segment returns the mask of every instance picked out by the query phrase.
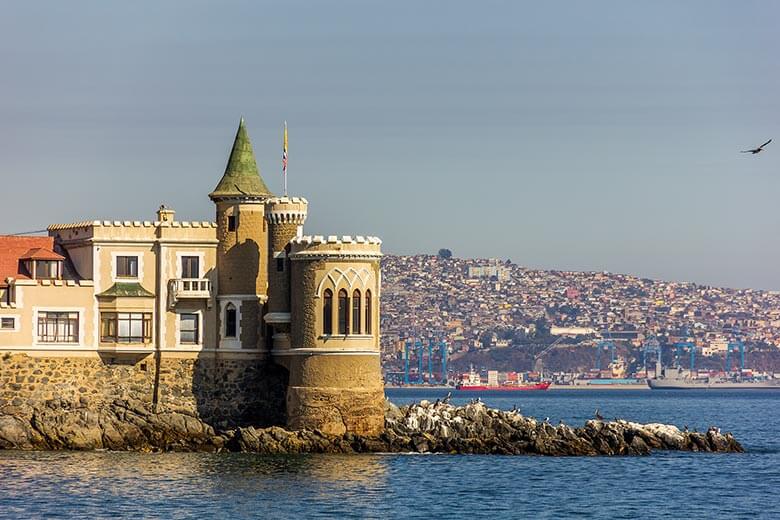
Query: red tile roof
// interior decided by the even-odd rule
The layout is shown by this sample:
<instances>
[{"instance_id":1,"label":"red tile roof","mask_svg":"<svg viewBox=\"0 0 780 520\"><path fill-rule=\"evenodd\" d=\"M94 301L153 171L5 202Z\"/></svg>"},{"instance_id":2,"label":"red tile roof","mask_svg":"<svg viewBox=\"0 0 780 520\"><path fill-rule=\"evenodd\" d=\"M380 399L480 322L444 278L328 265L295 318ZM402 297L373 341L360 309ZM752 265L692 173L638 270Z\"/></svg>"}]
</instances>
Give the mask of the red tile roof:
<instances>
[{"instance_id":1,"label":"red tile roof","mask_svg":"<svg viewBox=\"0 0 780 520\"><path fill-rule=\"evenodd\" d=\"M53 252L53 237L45 236L4 236L0 235L0 285L5 285L6 278L11 277L19 279L30 279L20 268L20 259L36 249L49 255L55 255L58 257L53 259L61 260L62 257ZM45 259L36 257L36 259Z\"/></svg>"},{"instance_id":2,"label":"red tile roof","mask_svg":"<svg viewBox=\"0 0 780 520\"><path fill-rule=\"evenodd\" d=\"M60 261L65 259L65 257L45 248L38 247L29 250L25 254L20 257L20 260L58 260Z\"/></svg>"}]
</instances>

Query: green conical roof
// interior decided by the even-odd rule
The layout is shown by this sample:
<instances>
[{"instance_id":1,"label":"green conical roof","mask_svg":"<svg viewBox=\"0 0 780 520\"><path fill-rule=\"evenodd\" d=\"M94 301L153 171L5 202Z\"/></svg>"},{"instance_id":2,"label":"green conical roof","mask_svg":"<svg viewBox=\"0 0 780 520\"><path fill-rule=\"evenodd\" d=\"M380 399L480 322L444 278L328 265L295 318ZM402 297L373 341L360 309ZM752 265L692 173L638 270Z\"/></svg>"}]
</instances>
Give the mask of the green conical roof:
<instances>
[{"instance_id":1,"label":"green conical roof","mask_svg":"<svg viewBox=\"0 0 780 520\"><path fill-rule=\"evenodd\" d=\"M213 199L227 197L234 197L249 196L256 197L273 196L262 179L258 168L252 146L242 117L240 122L224 175L213 192L209 196Z\"/></svg>"}]
</instances>

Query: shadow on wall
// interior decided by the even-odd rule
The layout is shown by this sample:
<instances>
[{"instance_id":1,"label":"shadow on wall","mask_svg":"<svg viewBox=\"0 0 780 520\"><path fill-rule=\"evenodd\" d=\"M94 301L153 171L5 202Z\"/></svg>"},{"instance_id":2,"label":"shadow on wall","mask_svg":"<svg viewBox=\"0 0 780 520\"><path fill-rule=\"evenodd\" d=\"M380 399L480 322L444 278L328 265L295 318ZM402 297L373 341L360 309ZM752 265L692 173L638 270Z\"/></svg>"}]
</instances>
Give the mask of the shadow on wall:
<instances>
[{"instance_id":1,"label":"shadow on wall","mask_svg":"<svg viewBox=\"0 0 780 520\"><path fill-rule=\"evenodd\" d=\"M251 279L256 279L257 275L260 271L260 251L258 243L253 240L249 239L241 243L234 245L225 252L223 258L223 264L230 267L226 271L227 280L222 279L223 283L227 282L227 287L225 288L228 293L234 293L239 294L247 291L241 290L236 289L235 284L237 283L244 286L248 280L244 276L247 271L252 274ZM238 278L238 282L233 281Z\"/></svg>"},{"instance_id":2,"label":"shadow on wall","mask_svg":"<svg viewBox=\"0 0 780 520\"><path fill-rule=\"evenodd\" d=\"M286 421L286 392L289 376L286 369L268 360L243 359L220 352L201 353L193 362L191 391L198 415L202 420L216 427L259 426L284 425ZM174 402L177 398L174 391L172 397Z\"/></svg>"}]
</instances>

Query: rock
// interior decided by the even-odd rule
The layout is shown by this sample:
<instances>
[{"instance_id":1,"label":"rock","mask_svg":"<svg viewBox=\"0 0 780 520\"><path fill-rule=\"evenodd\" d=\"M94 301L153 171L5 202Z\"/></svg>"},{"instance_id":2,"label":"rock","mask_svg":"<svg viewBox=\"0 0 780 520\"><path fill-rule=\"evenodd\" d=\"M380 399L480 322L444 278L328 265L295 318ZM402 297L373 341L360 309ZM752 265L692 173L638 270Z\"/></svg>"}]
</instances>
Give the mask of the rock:
<instances>
[{"instance_id":1,"label":"rock","mask_svg":"<svg viewBox=\"0 0 780 520\"><path fill-rule=\"evenodd\" d=\"M673 425L591 420L578 429L562 424L555 426L526 417L515 411L507 412L488 408L478 400L459 408L442 401L398 407L386 400L385 430L377 437L366 438L349 434L335 435L316 430L291 431L278 427L257 428L250 426L232 429L216 428L185 410L153 410L149 404L133 399L121 400L99 407L92 407L87 399L70 402L54 399L44 403L4 407L0 412L0 449L98 449L152 451L236 451L268 454L381 452L531 454L554 456L645 455L654 450L741 452L743 448L730 433L723 434L715 427L704 434L683 432Z\"/></svg>"}]
</instances>

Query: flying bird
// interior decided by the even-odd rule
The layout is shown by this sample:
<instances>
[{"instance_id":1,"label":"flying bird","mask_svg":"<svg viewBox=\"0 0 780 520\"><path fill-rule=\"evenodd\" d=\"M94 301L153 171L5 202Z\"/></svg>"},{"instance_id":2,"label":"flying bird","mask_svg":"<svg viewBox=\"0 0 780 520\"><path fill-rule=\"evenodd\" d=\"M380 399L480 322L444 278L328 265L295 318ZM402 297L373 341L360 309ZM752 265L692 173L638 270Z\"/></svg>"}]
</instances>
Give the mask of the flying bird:
<instances>
[{"instance_id":1,"label":"flying bird","mask_svg":"<svg viewBox=\"0 0 780 520\"><path fill-rule=\"evenodd\" d=\"M772 139L769 139L768 141L756 148L742 151L739 153L747 153L756 154L762 151L765 146L772 142Z\"/></svg>"}]
</instances>

